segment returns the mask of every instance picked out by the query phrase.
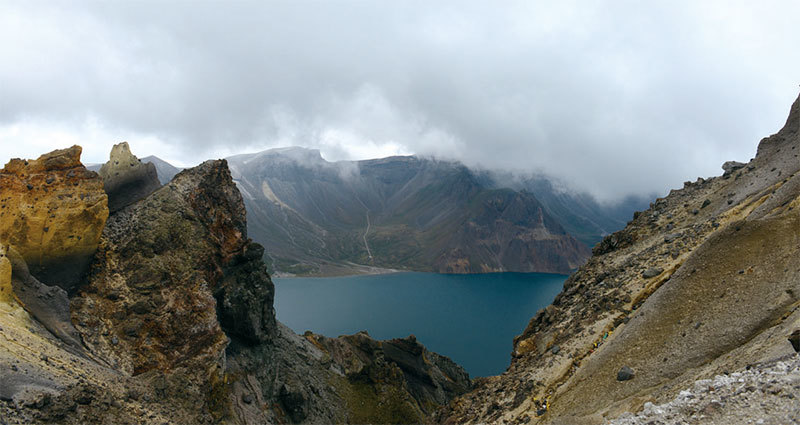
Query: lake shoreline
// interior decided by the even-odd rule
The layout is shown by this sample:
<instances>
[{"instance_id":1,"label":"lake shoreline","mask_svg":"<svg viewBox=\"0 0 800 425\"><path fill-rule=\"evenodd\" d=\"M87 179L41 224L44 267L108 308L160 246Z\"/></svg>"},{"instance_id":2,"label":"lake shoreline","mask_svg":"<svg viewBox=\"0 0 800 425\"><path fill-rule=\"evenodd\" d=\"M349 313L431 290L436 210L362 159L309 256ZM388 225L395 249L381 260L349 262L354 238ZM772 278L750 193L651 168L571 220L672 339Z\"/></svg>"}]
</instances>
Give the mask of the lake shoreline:
<instances>
[{"instance_id":1,"label":"lake shoreline","mask_svg":"<svg viewBox=\"0 0 800 425\"><path fill-rule=\"evenodd\" d=\"M320 266L321 272L312 274L296 274L278 271L270 273L271 277L276 278L320 278L343 277L349 277L371 275L379 275L395 273L409 272L411 270L404 270L378 267L351 263L346 265L324 265Z\"/></svg>"},{"instance_id":2,"label":"lake shoreline","mask_svg":"<svg viewBox=\"0 0 800 425\"><path fill-rule=\"evenodd\" d=\"M567 277L572 274L545 272L527 272L505 271L491 272L469 273L443 273L431 271L408 270L384 268L358 265L363 268L355 269L350 269L349 272L341 269L341 273L333 271L327 273L305 274L295 274L283 272L274 272L269 275L274 279L301 279L346 278L364 276L370 276L409 273L421 273L448 276L470 276L489 275L512 274L538 274L563 276Z\"/></svg>"},{"instance_id":3,"label":"lake shoreline","mask_svg":"<svg viewBox=\"0 0 800 425\"><path fill-rule=\"evenodd\" d=\"M375 339L385 340L413 335L430 350L451 359L462 366L473 376L491 376L501 374L510 364L513 338L521 333L538 310L547 306L562 289L568 275L544 273L515 273L449 274L398 271L391 273L342 277L305 277L275 278L275 304L277 319L299 334L309 331L319 335L334 337L365 331Z\"/></svg>"}]
</instances>

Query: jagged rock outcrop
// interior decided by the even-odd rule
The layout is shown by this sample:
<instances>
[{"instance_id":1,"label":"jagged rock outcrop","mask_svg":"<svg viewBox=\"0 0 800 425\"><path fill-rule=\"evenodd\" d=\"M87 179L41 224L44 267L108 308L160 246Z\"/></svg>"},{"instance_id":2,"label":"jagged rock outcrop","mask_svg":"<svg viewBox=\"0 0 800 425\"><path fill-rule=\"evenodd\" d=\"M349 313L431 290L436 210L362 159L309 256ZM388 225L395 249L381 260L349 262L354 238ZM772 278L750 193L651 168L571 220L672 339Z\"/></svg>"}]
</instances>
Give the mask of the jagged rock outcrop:
<instances>
[{"instance_id":1,"label":"jagged rock outcrop","mask_svg":"<svg viewBox=\"0 0 800 425\"><path fill-rule=\"evenodd\" d=\"M87 170L80 162L81 147L74 146L68 149L58 150L41 156L36 160L12 159L0 172L0 242L14 247L22 256L35 277L46 284L57 285L70 292L81 282L97 246L108 215L107 198L102 186L102 181L96 173Z\"/></svg>"},{"instance_id":2,"label":"jagged rock outcrop","mask_svg":"<svg viewBox=\"0 0 800 425\"><path fill-rule=\"evenodd\" d=\"M24 259L10 255L12 283L26 309L14 303L0 303L0 418L13 423L243 423L247 424L305 422L315 423L382 422L382 417L420 423L424 414L469 387L468 376L457 366L414 343L374 342L367 345L385 348L373 351L363 360L393 374L393 381L351 381L324 347L298 335L276 321L273 306L274 289L262 259L264 249L247 238L244 205L224 160L207 162L177 175L169 184L112 215L107 222L87 280L68 301L66 292L43 285L27 272ZM385 396L380 391L390 392L394 400L407 402L399 417L392 405L362 404ZM385 355L388 346L402 346L394 357ZM408 369L409 358L416 368ZM406 375L407 369L418 375Z\"/></svg>"},{"instance_id":3,"label":"jagged rock outcrop","mask_svg":"<svg viewBox=\"0 0 800 425\"><path fill-rule=\"evenodd\" d=\"M427 350L411 337L387 341L376 341L364 333L334 338L308 333L301 337L279 323L277 337L269 344L254 345L238 343L235 337L228 350L228 372L237 378L231 384L232 401L238 416L248 423L290 422L295 423L426 423L430 413L453 398L472 387L467 372L447 358ZM259 410L258 406L271 402L273 406L271 410Z\"/></svg>"},{"instance_id":4,"label":"jagged rock outcrop","mask_svg":"<svg viewBox=\"0 0 800 425\"><path fill-rule=\"evenodd\" d=\"M324 350L342 371L349 382L356 390L365 385L372 387L366 394L353 394L374 399L376 403L392 406L391 411L383 412L383 416L358 416L365 410L359 407L350 419L357 423L387 422L392 423L420 423L430 413L456 396L464 393L471 388L471 382L467 373L448 358L430 352L417 342L413 335L403 339L375 341L365 331L354 335L331 338L313 334L306 334L306 338ZM350 404L357 404L355 400Z\"/></svg>"},{"instance_id":5,"label":"jagged rock outcrop","mask_svg":"<svg viewBox=\"0 0 800 425\"><path fill-rule=\"evenodd\" d=\"M107 217L106 196L96 173L85 170L79 160L81 149L77 146L43 155L36 161L12 160L0 173L0 240L13 245L0 245L0 330L7 343L0 352L0 399L29 402L30 398L60 390L75 379L60 362L62 373L51 368L48 354L58 353L59 360L69 359L73 362L85 355L78 333L70 321L69 302L66 290L81 283L88 264L97 246L97 240ZM27 261L33 262L37 276L59 285L45 285L30 273Z\"/></svg>"},{"instance_id":6,"label":"jagged rock outcrop","mask_svg":"<svg viewBox=\"0 0 800 425\"><path fill-rule=\"evenodd\" d=\"M247 275L238 271L248 260L248 250L257 250L246 240L244 206L231 181L224 161L209 161L176 177L172 182L143 201L112 215L107 224L88 287L73 302L73 314L86 342L95 352L104 353L109 362L134 376L154 369L169 371L187 362L209 364L223 357L227 339L218 319L215 292L229 293L227 288L241 283L240 291L249 291L251 301L229 296L218 307L223 314L237 319L252 313L236 310L245 302L256 304L251 322L238 324L241 332L249 333L255 338L264 339L274 325L274 313L271 309L273 287L268 279L263 286L253 286ZM233 266L239 266L236 272L230 273Z\"/></svg>"},{"instance_id":7,"label":"jagged rock outcrop","mask_svg":"<svg viewBox=\"0 0 800 425\"><path fill-rule=\"evenodd\" d=\"M481 381L477 390L453 402L437 419L449 423L507 422L512 423L598 424L627 412L637 412L646 402L665 403L699 379L706 379L795 354L788 337L800 324L800 270L797 266L800 255L800 183L799 98L794 104L783 130L761 141L756 157L746 164L725 163L724 176L685 183L683 188L655 201L648 210L637 213L626 228L606 238L594 250L594 256L565 282L563 291L531 320L524 332L515 339L512 363L506 374ZM623 381L616 379L624 367L636 372Z\"/></svg>"},{"instance_id":8,"label":"jagged rock outcrop","mask_svg":"<svg viewBox=\"0 0 800 425\"><path fill-rule=\"evenodd\" d=\"M144 198L161 186L155 165L149 162L143 162L133 155L127 142L123 142L113 146L109 161L101 166L99 173L103 180L103 186L108 196L109 212L113 213L127 206Z\"/></svg>"}]
</instances>

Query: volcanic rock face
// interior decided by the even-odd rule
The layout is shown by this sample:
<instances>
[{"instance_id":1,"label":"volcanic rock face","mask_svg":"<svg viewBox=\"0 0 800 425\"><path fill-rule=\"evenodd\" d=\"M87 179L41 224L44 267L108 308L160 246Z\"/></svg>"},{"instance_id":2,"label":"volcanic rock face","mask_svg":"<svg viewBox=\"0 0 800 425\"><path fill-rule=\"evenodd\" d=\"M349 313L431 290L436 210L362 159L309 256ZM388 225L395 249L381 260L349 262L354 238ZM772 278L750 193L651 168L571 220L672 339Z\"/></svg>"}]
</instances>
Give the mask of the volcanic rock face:
<instances>
[{"instance_id":1,"label":"volcanic rock face","mask_svg":"<svg viewBox=\"0 0 800 425\"><path fill-rule=\"evenodd\" d=\"M471 382L467 373L449 359L428 351L411 336L407 338L384 341L376 341L363 332L354 335L335 338L328 338L319 335L307 334L306 338L322 348L330 355L333 362L341 368L351 385L355 385L367 383L377 388L378 404L395 404L395 417L378 418L369 416L358 417L358 412L350 419L358 423L374 423L376 419L391 423L406 422L421 422L425 416L454 397L471 389ZM405 388L411 399L407 395L398 388Z\"/></svg>"},{"instance_id":2,"label":"volcanic rock face","mask_svg":"<svg viewBox=\"0 0 800 425\"><path fill-rule=\"evenodd\" d=\"M15 248L26 261L32 274L44 283L58 285L70 292L81 281L96 249L108 215L107 198L102 186L102 181L96 173L87 170L80 162L81 147L75 146L68 149L55 151L33 160L12 159L0 172L0 241Z\"/></svg>"},{"instance_id":3,"label":"volcanic rock face","mask_svg":"<svg viewBox=\"0 0 800 425\"><path fill-rule=\"evenodd\" d=\"M425 423L435 409L471 388L471 381L463 369L448 359L428 351L412 337L387 341L376 341L363 332L354 335L330 338L308 332L301 338L279 322L277 335L270 344L241 344L234 338L228 350L228 372L235 380L231 383L234 409L246 423L268 423L283 422L308 423ZM274 407L271 411L259 410L258 404L271 401Z\"/></svg>"},{"instance_id":4,"label":"volcanic rock face","mask_svg":"<svg viewBox=\"0 0 800 425\"><path fill-rule=\"evenodd\" d=\"M515 339L512 363L506 374L483 381L479 389L454 402L438 419L455 423L511 422L600 424L627 411L637 412L646 402L663 403L674 399L683 388L691 388L694 382L795 355L788 337L800 324L800 281L798 231L800 224L800 98L793 104L788 121L780 132L761 141L756 157L747 164L725 163L723 176L684 183L684 188L655 201L648 210L635 214L632 223L594 247L594 256L565 282L562 294L532 319L523 333ZM635 370L622 381L618 380L620 370Z\"/></svg>"},{"instance_id":5,"label":"volcanic rock face","mask_svg":"<svg viewBox=\"0 0 800 425\"><path fill-rule=\"evenodd\" d=\"M441 273L480 273L504 271L566 273L582 265L589 253L588 248L565 232L559 224L544 211L537 199L527 192L516 192L509 190L495 190L478 198L479 202L472 215L454 231L449 245L453 247L444 252L435 262L434 269Z\"/></svg>"},{"instance_id":6,"label":"volcanic rock face","mask_svg":"<svg viewBox=\"0 0 800 425\"><path fill-rule=\"evenodd\" d=\"M13 292L11 279L12 273L11 261L7 257L7 248L0 243L0 302L9 303L13 301Z\"/></svg>"},{"instance_id":7,"label":"volcanic rock face","mask_svg":"<svg viewBox=\"0 0 800 425\"><path fill-rule=\"evenodd\" d=\"M57 286L49 286L40 282L30 274L28 267L24 260L14 247L8 247L6 255L12 271L11 279L13 292L23 308L55 337L72 349L83 350L79 334L70 321L69 299L65 290Z\"/></svg>"},{"instance_id":8,"label":"volcanic rock face","mask_svg":"<svg viewBox=\"0 0 800 425\"><path fill-rule=\"evenodd\" d=\"M149 195L161 186L157 173L155 165L149 162L144 163L131 153L130 148L126 141L113 146L109 160L100 168L99 173L103 180L104 189L108 195L109 210L113 213Z\"/></svg>"},{"instance_id":9,"label":"volcanic rock face","mask_svg":"<svg viewBox=\"0 0 800 425\"><path fill-rule=\"evenodd\" d=\"M72 300L72 317L80 333L71 326L67 294L57 288L49 288L28 274L23 258L11 255L13 286L26 310L11 305L0 312L0 376L4 383L0 396L13 401L10 409L0 401L2 417L25 422L100 423L163 423L165 417L180 423L200 423L232 417L230 391L226 384L226 330L250 344L264 344L274 336L277 328L272 307L273 287L264 269L261 249L246 238L244 207L224 161L210 161L180 175L169 186L153 194L147 200L119 211L107 222L88 282ZM35 350L42 357L30 358L25 350Z\"/></svg>"},{"instance_id":10,"label":"volcanic rock face","mask_svg":"<svg viewBox=\"0 0 800 425\"><path fill-rule=\"evenodd\" d=\"M217 317L217 306L225 319L230 316L234 332L244 334L257 341L265 341L275 324L272 306L273 288L267 274L259 275L260 256L256 256L254 267L252 252L260 253L259 248L246 240L243 203L231 180L224 161L209 161L176 177L171 183L142 202L131 206L112 215L103 233L103 240L87 290L73 301L75 322L87 324L81 328L85 339L94 351L104 353L111 362L129 373L138 374L153 369L170 370L187 362L201 363L222 358L227 339ZM224 301L218 306L214 296L216 292Z\"/></svg>"},{"instance_id":11,"label":"volcanic rock face","mask_svg":"<svg viewBox=\"0 0 800 425\"><path fill-rule=\"evenodd\" d=\"M230 335L251 345L266 345L278 332L272 307L273 287L261 260L262 248L246 239L244 207L224 161L210 161L184 173L145 201L114 213L105 228L88 282L71 301L75 330L70 321L69 301L64 291L43 285L30 275L21 256L9 255L13 270L12 284L26 310L10 305L0 311L0 379L3 383L0 399L13 401L9 406L0 401L0 417L23 422L96 423L165 423L165 417L178 423L202 423L234 417L230 389L226 381L226 349ZM31 358L25 350L34 350L42 356ZM291 358L298 354L289 350L284 355ZM252 423L264 423L263 416Z\"/></svg>"}]
</instances>

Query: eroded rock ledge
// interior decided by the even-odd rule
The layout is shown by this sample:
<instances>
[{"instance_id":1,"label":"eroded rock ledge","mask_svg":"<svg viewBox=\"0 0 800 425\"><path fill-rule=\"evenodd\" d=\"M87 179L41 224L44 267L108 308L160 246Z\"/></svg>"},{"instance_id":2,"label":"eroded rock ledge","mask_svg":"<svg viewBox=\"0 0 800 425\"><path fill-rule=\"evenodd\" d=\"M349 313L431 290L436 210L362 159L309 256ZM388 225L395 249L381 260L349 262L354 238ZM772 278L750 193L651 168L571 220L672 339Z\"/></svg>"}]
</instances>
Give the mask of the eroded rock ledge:
<instances>
[{"instance_id":1,"label":"eroded rock ledge","mask_svg":"<svg viewBox=\"0 0 800 425\"><path fill-rule=\"evenodd\" d=\"M26 261L33 276L45 283L59 286L70 292L81 282L99 242L100 236L109 213L102 181L96 173L87 170L80 162L81 147L75 146L67 149L59 150L41 156L35 160L12 159L0 172L0 242L14 247Z\"/></svg>"}]
</instances>

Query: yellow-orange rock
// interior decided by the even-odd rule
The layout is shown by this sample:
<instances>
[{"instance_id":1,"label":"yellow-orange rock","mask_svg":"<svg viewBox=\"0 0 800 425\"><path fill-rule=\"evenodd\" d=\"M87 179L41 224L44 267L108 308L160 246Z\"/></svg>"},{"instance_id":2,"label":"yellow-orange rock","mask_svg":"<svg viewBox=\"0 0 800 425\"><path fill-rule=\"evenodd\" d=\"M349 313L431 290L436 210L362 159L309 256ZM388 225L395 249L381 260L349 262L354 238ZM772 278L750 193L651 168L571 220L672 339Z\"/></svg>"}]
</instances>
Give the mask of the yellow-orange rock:
<instances>
[{"instance_id":1,"label":"yellow-orange rock","mask_svg":"<svg viewBox=\"0 0 800 425\"><path fill-rule=\"evenodd\" d=\"M6 256L6 247L0 244L0 302L9 303L13 298L13 293L11 279L12 270L10 261Z\"/></svg>"},{"instance_id":2,"label":"yellow-orange rock","mask_svg":"<svg viewBox=\"0 0 800 425\"><path fill-rule=\"evenodd\" d=\"M81 280L98 245L102 230L108 217L107 196L103 189L103 182L97 173L88 170L80 163L81 147L74 146L67 149L59 150L43 155L36 160L12 159L0 172L0 242L15 247L26 261L32 274L41 281L48 284L56 284L69 291Z\"/></svg>"}]
</instances>

